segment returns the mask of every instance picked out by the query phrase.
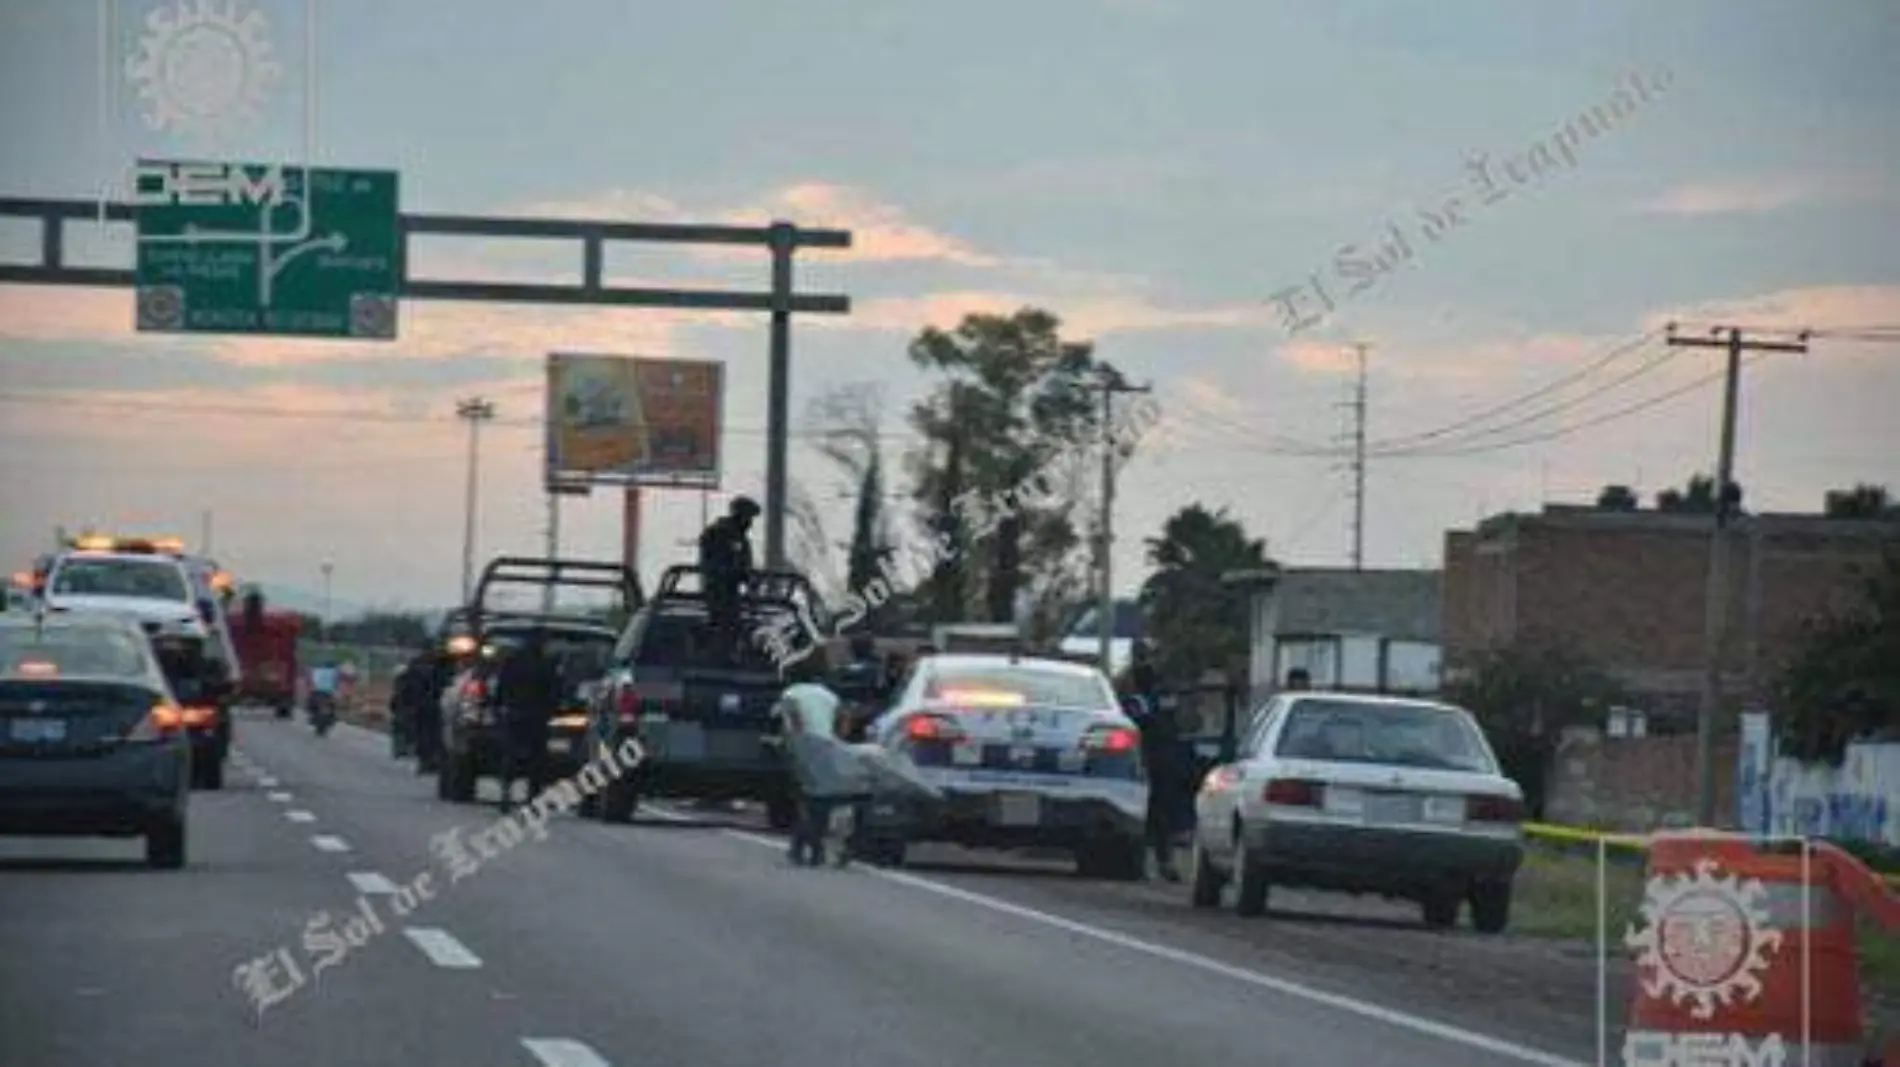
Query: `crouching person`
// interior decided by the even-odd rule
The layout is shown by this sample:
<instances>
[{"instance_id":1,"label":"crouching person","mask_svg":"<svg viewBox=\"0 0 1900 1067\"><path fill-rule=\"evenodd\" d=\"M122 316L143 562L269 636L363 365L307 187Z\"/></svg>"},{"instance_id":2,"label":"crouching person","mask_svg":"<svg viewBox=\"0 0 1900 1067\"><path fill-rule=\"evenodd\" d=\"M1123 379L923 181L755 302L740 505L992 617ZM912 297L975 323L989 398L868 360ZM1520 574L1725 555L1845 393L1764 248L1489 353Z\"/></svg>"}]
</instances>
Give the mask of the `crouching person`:
<instances>
[{"instance_id":1,"label":"crouching person","mask_svg":"<svg viewBox=\"0 0 1900 1067\"><path fill-rule=\"evenodd\" d=\"M848 833L857 820L850 817L868 796L869 788L854 752L839 735L841 725L839 697L821 685L803 684L786 688L776 709L781 721L797 808L789 848L789 858L795 866L820 866L825 862L829 843L834 858L841 866L849 861Z\"/></svg>"}]
</instances>

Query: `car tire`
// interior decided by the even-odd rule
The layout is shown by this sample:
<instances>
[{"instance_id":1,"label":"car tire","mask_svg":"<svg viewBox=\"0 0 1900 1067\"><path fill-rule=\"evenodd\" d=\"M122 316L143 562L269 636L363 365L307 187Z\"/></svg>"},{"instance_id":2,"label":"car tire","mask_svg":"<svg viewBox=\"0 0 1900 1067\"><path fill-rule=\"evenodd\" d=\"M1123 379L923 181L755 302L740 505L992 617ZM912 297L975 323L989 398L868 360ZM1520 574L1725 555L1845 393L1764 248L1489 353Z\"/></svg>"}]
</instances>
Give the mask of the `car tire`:
<instances>
[{"instance_id":1,"label":"car tire","mask_svg":"<svg viewBox=\"0 0 1900 1067\"><path fill-rule=\"evenodd\" d=\"M777 832L785 832L790 830L796 821L796 806L790 795L778 794L767 798L765 802L768 828Z\"/></svg>"},{"instance_id":2,"label":"car tire","mask_svg":"<svg viewBox=\"0 0 1900 1067\"><path fill-rule=\"evenodd\" d=\"M281 720L290 719L292 712L291 707L287 704L279 704L274 709L274 717Z\"/></svg>"},{"instance_id":3,"label":"car tire","mask_svg":"<svg viewBox=\"0 0 1900 1067\"><path fill-rule=\"evenodd\" d=\"M1469 901L1473 926L1478 932L1488 934L1499 934L1505 931L1509 924L1512 896L1512 883L1507 880L1482 880L1473 885L1469 895Z\"/></svg>"},{"instance_id":4,"label":"car tire","mask_svg":"<svg viewBox=\"0 0 1900 1067\"><path fill-rule=\"evenodd\" d=\"M623 779L609 782L599 796L598 808L600 820L607 823L626 824L631 822L639 803L638 789L634 784Z\"/></svg>"},{"instance_id":5,"label":"car tire","mask_svg":"<svg viewBox=\"0 0 1900 1067\"><path fill-rule=\"evenodd\" d=\"M435 774L437 785L436 792L438 800L447 801L452 800L452 793L450 777L450 761L445 757L437 761Z\"/></svg>"},{"instance_id":6,"label":"car tire","mask_svg":"<svg viewBox=\"0 0 1900 1067\"><path fill-rule=\"evenodd\" d=\"M886 839L872 842L863 848L864 858L875 867L891 869L900 868L905 864L907 853L907 845L903 840Z\"/></svg>"},{"instance_id":7,"label":"car tire","mask_svg":"<svg viewBox=\"0 0 1900 1067\"><path fill-rule=\"evenodd\" d=\"M600 802L600 794L583 794L576 806L576 814L580 819L594 820L599 818Z\"/></svg>"},{"instance_id":8,"label":"car tire","mask_svg":"<svg viewBox=\"0 0 1900 1067\"><path fill-rule=\"evenodd\" d=\"M154 869L176 870L185 867L187 852L187 839L185 819L182 815L174 814L168 816L145 832L146 863Z\"/></svg>"},{"instance_id":9,"label":"car tire","mask_svg":"<svg viewBox=\"0 0 1900 1067\"><path fill-rule=\"evenodd\" d=\"M466 755L451 757L445 760L443 774L445 783L446 799L453 803L463 804L472 803L476 795L476 780L475 769L472 758Z\"/></svg>"},{"instance_id":10,"label":"car tire","mask_svg":"<svg viewBox=\"0 0 1900 1067\"><path fill-rule=\"evenodd\" d=\"M193 762L192 769L193 787L204 791L220 791L223 787L223 761L214 753L202 763Z\"/></svg>"},{"instance_id":11,"label":"car tire","mask_svg":"<svg viewBox=\"0 0 1900 1067\"><path fill-rule=\"evenodd\" d=\"M1236 895L1236 913L1243 917L1257 917L1266 914L1270 891L1270 880L1265 865L1251 856L1242 839L1235 846L1235 870L1238 884Z\"/></svg>"},{"instance_id":12,"label":"car tire","mask_svg":"<svg viewBox=\"0 0 1900 1067\"><path fill-rule=\"evenodd\" d=\"M1194 908L1210 909L1219 907L1226 879L1213 865L1197 834L1194 839L1191 852L1191 903Z\"/></svg>"},{"instance_id":13,"label":"car tire","mask_svg":"<svg viewBox=\"0 0 1900 1067\"><path fill-rule=\"evenodd\" d=\"M1425 925L1432 929L1448 929L1456 926L1462 901L1455 892L1438 891L1425 896L1421 901L1422 918Z\"/></svg>"}]
</instances>

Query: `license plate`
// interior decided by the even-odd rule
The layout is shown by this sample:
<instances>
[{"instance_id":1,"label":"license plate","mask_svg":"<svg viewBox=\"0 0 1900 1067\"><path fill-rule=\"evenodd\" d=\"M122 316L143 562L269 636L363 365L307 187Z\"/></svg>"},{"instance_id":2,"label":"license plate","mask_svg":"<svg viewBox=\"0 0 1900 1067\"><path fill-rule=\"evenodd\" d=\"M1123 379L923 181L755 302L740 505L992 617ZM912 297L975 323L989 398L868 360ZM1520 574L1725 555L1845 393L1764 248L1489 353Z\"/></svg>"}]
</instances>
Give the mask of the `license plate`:
<instances>
[{"instance_id":1,"label":"license plate","mask_svg":"<svg viewBox=\"0 0 1900 1067\"><path fill-rule=\"evenodd\" d=\"M1022 766L1034 765L1037 750L1033 746L1017 745L1009 749L1009 760L1013 765Z\"/></svg>"},{"instance_id":2,"label":"license plate","mask_svg":"<svg viewBox=\"0 0 1900 1067\"><path fill-rule=\"evenodd\" d=\"M1427 822L1456 824L1465 821L1466 809L1464 798L1457 796L1444 796L1442 797L1428 797L1424 800L1423 807L1424 818Z\"/></svg>"},{"instance_id":3,"label":"license plate","mask_svg":"<svg viewBox=\"0 0 1900 1067\"><path fill-rule=\"evenodd\" d=\"M1417 797L1401 794L1370 794L1365 799L1364 816L1367 822L1388 823L1413 823L1418 821L1420 813L1420 801Z\"/></svg>"},{"instance_id":4,"label":"license plate","mask_svg":"<svg viewBox=\"0 0 1900 1067\"><path fill-rule=\"evenodd\" d=\"M1001 794L998 799L998 821L1005 826L1035 826L1041 823L1041 798L1034 794Z\"/></svg>"},{"instance_id":5,"label":"license plate","mask_svg":"<svg viewBox=\"0 0 1900 1067\"><path fill-rule=\"evenodd\" d=\"M674 723L667 729L661 750L666 759L698 761L706 759L707 741L704 728L698 722Z\"/></svg>"},{"instance_id":6,"label":"license plate","mask_svg":"<svg viewBox=\"0 0 1900 1067\"><path fill-rule=\"evenodd\" d=\"M13 741L23 743L43 743L64 741L67 733L67 725L64 719L50 719L18 718L10 721L9 738Z\"/></svg>"},{"instance_id":7,"label":"license plate","mask_svg":"<svg viewBox=\"0 0 1900 1067\"><path fill-rule=\"evenodd\" d=\"M983 750L980 744L957 744L952 747L952 763L959 766L981 766Z\"/></svg>"},{"instance_id":8,"label":"license plate","mask_svg":"<svg viewBox=\"0 0 1900 1067\"><path fill-rule=\"evenodd\" d=\"M568 751L571 743L569 739L565 738L550 738L547 743L547 750L552 753L564 753Z\"/></svg>"},{"instance_id":9,"label":"license plate","mask_svg":"<svg viewBox=\"0 0 1900 1067\"><path fill-rule=\"evenodd\" d=\"M645 713L640 716L640 723L644 726L663 726L670 722L670 716L659 713Z\"/></svg>"}]
</instances>

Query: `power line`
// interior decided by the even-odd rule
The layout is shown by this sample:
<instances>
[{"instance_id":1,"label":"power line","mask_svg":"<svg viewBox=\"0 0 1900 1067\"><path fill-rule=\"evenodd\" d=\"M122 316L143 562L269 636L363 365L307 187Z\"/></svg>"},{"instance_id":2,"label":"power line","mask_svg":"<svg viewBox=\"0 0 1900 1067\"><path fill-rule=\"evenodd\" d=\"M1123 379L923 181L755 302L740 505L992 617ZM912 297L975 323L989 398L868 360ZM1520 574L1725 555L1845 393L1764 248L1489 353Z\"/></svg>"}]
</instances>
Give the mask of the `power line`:
<instances>
[{"instance_id":1,"label":"power line","mask_svg":"<svg viewBox=\"0 0 1900 1067\"><path fill-rule=\"evenodd\" d=\"M1457 436L1452 441L1453 445L1467 444L1540 422L1551 416L1572 410L1594 399L1659 369L1673 358L1674 354L1665 349L1634 369L1591 390L1562 402L1537 409L1517 419ZM1375 453L1382 456L1402 455L1419 450L1415 445L1388 450L1382 449Z\"/></svg>"},{"instance_id":2,"label":"power line","mask_svg":"<svg viewBox=\"0 0 1900 1067\"><path fill-rule=\"evenodd\" d=\"M1588 365L1541 387L1432 430L1398 436L1374 442L1372 448L1379 450L1410 442L1420 442L1442 438L1560 390L1595 373L1654 340L1661 331L1652 330L1631 340L1619 344Z\"/></svg>"}]
</instances>

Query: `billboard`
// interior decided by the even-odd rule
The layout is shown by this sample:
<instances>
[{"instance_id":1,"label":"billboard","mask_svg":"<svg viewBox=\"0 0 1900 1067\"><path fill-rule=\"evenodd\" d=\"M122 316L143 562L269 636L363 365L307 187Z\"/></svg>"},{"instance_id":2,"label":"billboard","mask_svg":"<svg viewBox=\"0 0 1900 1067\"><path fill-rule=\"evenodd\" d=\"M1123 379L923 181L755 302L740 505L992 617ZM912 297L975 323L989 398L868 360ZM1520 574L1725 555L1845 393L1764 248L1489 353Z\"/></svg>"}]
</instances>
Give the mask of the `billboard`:
<instances>
[{"instance_id":1,"label":"billboard","mask_svg":"<svg viewBox=\"0 0 1900 1067\"><path fill-rule=\"evenodd\" d=\"M549 482L607 485L641 485L717 488L720 481L719 451L723 392L723 364L709 361L658 359L579 353L553 353L548 357L546 475Z\"/></svg>"}]
</instances>

